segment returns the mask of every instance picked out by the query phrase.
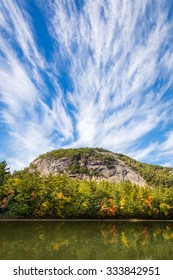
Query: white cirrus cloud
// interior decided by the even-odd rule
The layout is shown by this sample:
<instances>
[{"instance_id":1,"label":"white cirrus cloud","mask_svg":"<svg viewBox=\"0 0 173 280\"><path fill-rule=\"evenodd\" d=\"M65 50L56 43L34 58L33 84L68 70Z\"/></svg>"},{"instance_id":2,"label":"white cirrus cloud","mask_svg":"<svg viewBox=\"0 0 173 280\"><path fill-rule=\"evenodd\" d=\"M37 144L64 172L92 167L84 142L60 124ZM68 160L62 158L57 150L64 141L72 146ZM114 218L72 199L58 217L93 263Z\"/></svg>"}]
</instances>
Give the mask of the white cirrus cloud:
<instances>
[{"instance_id":1,"label":"white cirrus cloud","mask_svg":"<svg viewBox=\"0 0 173 280\"><path fill-rule=\"evenodd\" d=\"M36 1L37 6L45 19L53 47L51 57L48 61L36 36L32 17L29 13L29 9L17 1L1 0L0 25L1 30L0 49L0 101L3 105L1 111L1 121L7 126L9 146L13 157L24 166L37 155L48 150L61 147L100 146L119 152L128 154L138 159L153 162L152 156L161 163L161 154L164 155L164 162L170 162L172 134L170 113L172 112L173 98L171 94L173 51L171 43L173 22L169 17L170 7L167 1L135 1L119 0L95 1L89 0L81 2L81 6L77 7L76 1L51 0L45 1ZM153 133L156 133L158 137L153 138ZM13 141L14 145L10 146Z\"/></svg>"}]
</instances>

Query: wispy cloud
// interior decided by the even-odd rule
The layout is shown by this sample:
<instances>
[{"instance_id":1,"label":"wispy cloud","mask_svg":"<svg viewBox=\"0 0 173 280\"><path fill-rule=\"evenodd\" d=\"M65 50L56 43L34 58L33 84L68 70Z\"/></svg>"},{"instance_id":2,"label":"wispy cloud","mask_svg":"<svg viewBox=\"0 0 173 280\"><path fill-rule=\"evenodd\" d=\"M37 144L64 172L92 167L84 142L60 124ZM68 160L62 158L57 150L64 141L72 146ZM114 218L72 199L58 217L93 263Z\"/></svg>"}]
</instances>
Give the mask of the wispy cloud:
<instances>
[{"instance_id":1,"label":"wispy cloud","mask_svg":"<svg viewBox=\"0 0 173 280\"><path fill-rule=\"evenodd\" d=\"M12 155L25 165L38 154L54 148L73 146L101 146L119 152L126 153L141 160L153 161L152 154L156 155L160 163L159 154L165 154L164 162L169 161L168 157L171 153L172 134L170 113L172 112L173 98L171 94L173 52L171 42L173 38L172 32L173 22L168 16L170 9L168 1L115 1L111 0L103 1L84 0L79 8L75 1L49 0L45 2L40 1L36 2L45 20L53 46L51 59L48 60L37 40L32 17L29 13L29 9L16 1L3 0L0 5L0 24L1 30L0 49L0 99L2 106L1 119L8 127L9 136L8 140ZM152 132L159 136L153 139Z\"/></svg>"},{"instance_id":2,"label":"wispy cloud","mask_svg":"<svg viewBox=\"0 0 173 280\"><path fill-rule=\"evenodd\" d=\"M54 36L57 43L61 44L61 50L65 58L70 61L69 74L73 83L74 91L70 95L70 100L76 108L78 112L77 117L77 128L78 136L76 145L96 145L100 144L104 146L110 147L115 150L120 148L127 151L132 143L153 129L158 126L170 105L170 101L162 104L161 99L166 93L167 88L170 86L171 69L167 64L169 60L169 48L165 42L169 41L171 34L171 30L172 24L167 22L167 10L162 10L162 5L146 4L146 1L141 1L137 5L132 1L87 1L80 13L77 10L73 1L68 2L68 12L64 1L55 1L52 14L53 16L50 22L50 31ZM168 79L166 84L159 85L159 80Z\"/></svg>"}]
</instances>

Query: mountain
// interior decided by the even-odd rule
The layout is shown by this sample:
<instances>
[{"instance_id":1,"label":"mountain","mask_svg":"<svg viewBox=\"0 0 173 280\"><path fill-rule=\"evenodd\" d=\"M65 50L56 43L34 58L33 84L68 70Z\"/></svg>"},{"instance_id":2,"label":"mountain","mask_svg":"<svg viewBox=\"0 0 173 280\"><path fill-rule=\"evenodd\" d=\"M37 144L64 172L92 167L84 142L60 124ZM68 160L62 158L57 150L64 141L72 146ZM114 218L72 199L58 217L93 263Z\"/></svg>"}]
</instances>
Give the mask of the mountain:
<instances>
[{"instance_id":1,"label":"mountain","mask_svg":"<svg viewBox=\"0 0 173 280\"><path fill-rule=\"evenodd\" d=\"M115 218L140 218L173 219L173 169L139 162L125 155L115 153L99 148L80 148L78 149L62 149L49 152L40 156L31 163L29 167L19 171L14 171L13 174L7 174L1 182L0 191L0 218L8 217L17 218L23 217L36 218L88 218L92 219ZM1 165L2 173L6 172L6 164L4 161Z\"/></svg>"},{"instance_id":2,"label":"mountain","mask_svg":"<svg viewBox=\"0 0 173 280\"><path fill-rule=\"evenodd\" d=\"M61 174L65 174L72 178L76 178L89 180L93 179L97 181L106 180L111 181L117 183L122 182L129 181L133 184L141 186L149 185L150 186L156 186L160 185L165 186L173 186L173 168L165 168L160 166L141 163L131 158L121 154L111 152L107 150L100 148L77 148L75 149L65 149L55 150L47 153L40 156L30 164L29 170L31 173L35 171L39 171L42 176L46 176L50 174L54 175Z\"/></svg>"}]
</instances>

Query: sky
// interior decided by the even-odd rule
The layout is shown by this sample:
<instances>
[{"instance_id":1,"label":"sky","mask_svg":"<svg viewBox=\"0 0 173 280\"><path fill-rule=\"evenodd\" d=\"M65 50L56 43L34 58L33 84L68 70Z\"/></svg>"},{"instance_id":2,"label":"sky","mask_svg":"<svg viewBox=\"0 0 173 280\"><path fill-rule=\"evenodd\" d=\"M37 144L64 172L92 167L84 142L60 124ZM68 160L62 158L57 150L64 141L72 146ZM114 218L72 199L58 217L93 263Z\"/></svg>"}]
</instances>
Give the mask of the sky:
<instances>
[{"instance_id":1,"label":"sky","mask_svg":"<svg viewBox=\"0 0 173 280\"><path fill-rule=\"evenodd\" d=\"M61 148L92 147L100 147L128 155L140 161L150 163L173 167L173 1L167 0L76 0L0 0L0 161L6 160L12 171L24 168L39 155L48 151Z\"/></svg>"}]
</instances>

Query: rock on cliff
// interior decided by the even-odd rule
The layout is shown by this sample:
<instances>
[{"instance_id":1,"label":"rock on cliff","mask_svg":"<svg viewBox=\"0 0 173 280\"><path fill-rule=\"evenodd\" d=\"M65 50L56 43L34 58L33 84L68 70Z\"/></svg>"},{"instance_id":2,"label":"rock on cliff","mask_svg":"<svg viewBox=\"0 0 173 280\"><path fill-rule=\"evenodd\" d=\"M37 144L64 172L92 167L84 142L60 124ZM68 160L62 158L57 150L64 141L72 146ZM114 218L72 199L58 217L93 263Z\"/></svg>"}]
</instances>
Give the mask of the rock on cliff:
<instances>
[{"instance_id":1,"label":"rock on cliff","mask_svg":"<svg viewBox=\"0 0 173 280\"><path fill-rule=\"evenodd\" d=\"M29 171L32 172L36 170L40 172L41 176L46 176L50 174L54 175L61 174L67 174L69 177L74 178L85 179L90 180L94 179L99 181L102 180L107 180L112 181L116 183L127 181L129 181L134 184L141 186L147 185L146 181L142 178L138 172L131 167L126 165L120 158L118 154L96 148L82 148L78 149L74 149L60 150L53 151L41 156L34 161L30 166Z\"/></svg>"}]
</instances>

